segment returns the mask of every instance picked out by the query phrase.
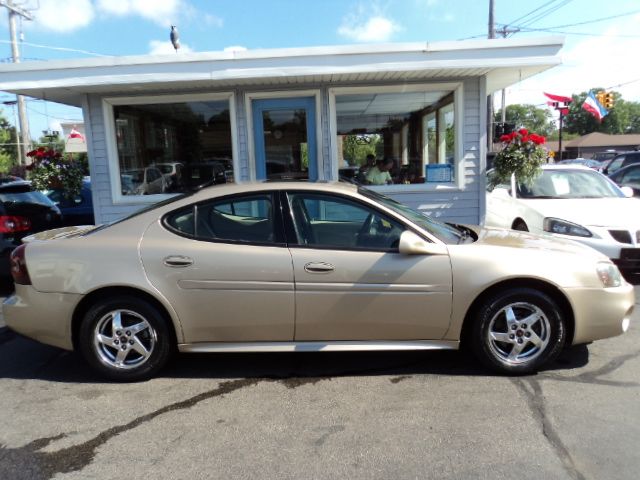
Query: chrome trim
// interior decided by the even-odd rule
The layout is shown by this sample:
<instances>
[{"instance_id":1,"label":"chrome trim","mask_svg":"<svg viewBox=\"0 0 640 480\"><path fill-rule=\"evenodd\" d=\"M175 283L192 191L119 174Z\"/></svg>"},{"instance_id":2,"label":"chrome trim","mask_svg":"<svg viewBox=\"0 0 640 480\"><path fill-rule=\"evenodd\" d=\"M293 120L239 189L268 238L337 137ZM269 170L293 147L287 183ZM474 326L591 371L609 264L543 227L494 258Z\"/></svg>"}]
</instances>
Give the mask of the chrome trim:
<instances>
[{"instance_id":1,"label":"chrome trim","mask_svg":"<svg viewBox=\"0 0 640 480\"><path fill-rule=\"evenodd\" d=\"M294 291L294 284L291 282L248 281L236 281L198 280L178 280L178 286L182 289L196 289L215 290L238 291Z\"/></svg>"},{"instance_id":2,"label":"chrome trim","mask_svg":"<svg viewBox=\"0 0 640 480\"><path fill-rule=\"evenodd\" d=\"M418 350L458 350L460 341L436 340L419 340L415 341L338 341L316 342L252 342L234 343L212 342L178 344L179 352L200 353L269 352L301 352L340 351L395 351Z\"/></svg>"}]
</instances>

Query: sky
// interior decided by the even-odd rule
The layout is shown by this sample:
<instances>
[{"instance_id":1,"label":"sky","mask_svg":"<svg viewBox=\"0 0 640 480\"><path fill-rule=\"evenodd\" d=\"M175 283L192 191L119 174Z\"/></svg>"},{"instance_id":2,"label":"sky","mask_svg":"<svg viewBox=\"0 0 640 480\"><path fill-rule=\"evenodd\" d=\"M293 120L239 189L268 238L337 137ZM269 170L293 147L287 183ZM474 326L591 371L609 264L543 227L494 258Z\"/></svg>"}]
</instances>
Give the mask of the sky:
<instances>
[{"instance_id":1,"label":"sky","mask_svg":"<svg viewBox=\"0 0 640 480\"><path fill-rule=\"evenodd\" d=\"M169 39L170 25L177 25L182 46L177 54L232 49L253 49L392 42L429 42L487 37L490 0L53 0L14 0L14 4L31 11L35 20L19 22L21 58L25 61L153 54L175 54ZM531 0L524 2L509 0L494 0L496 26L520 30L509 37L522 38L560 34L565 36L562 65L510 87L506 94L507 103L527 103L544 106L546 100L542 91L569 96L598 86L620 92L625 100L640 101L640 64L637 60L640 48L640 0ZM32 137L36 137L45 129L59 130L60 121L83 121L80 109L31 99L27 104ZM9 62L11 55L6 9L0 7L0 61ZM15 116L14 107L0 104L1 113L13 124ZM10 101L15 97L0 91L0 102Z\"/></svg>"}]
</instances>

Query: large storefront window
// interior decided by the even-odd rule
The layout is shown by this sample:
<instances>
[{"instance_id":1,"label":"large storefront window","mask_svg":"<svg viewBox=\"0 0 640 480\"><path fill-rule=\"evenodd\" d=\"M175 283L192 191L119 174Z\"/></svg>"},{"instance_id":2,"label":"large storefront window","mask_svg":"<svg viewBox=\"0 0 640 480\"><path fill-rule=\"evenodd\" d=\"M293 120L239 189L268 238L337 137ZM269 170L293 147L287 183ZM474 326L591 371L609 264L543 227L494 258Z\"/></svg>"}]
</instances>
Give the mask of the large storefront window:
<instances>
[{"instance_id":1,"label":"large storefront window","mask_svg":"<svg viewBox=\"0 0 640 480\"><path fill-rule=\"evenodd\" d=\"M364 184L411 184L433 182L451 182L455 181L456 149L456 133L454 99L454 91L450 89L396 92L383 88L377 93L374 88L367 88L361 93L343 93L336 88L335 100L339 174Z\"/></svg>"},{"instance_id":2,"label":"large storefront window","mask_svg":"<svg viewBox=\"0 0 640 480\"><path fill-rule=\"evenodd\" d=\"M212 183L232 182L234 178L229 100L189 101L172 103L157 103L114 105L113 109L121 191L122 195L146 195L178 192Z\"/></svg>"}]
</instances>

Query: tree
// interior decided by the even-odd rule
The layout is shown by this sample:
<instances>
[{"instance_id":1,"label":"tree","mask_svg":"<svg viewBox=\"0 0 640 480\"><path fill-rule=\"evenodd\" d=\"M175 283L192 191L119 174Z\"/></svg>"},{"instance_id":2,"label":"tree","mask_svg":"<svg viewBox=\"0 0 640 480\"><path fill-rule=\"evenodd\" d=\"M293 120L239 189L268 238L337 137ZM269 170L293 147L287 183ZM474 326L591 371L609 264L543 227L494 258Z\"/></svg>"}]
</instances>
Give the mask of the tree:
<instances>
[{"instance_id":1,"label":"tree","mask_svg":"<svg viewBox=\"0 0 640 480\"><path fill-rule=\"evenodd\" d=\"M530 104L514 104L507 106L505 111L506 115L506 123L510 123L515 125L516 130L524 128L530 131L535 132L546 137L552 134L556 129L551 112L546 109L540 108ZM501 109L495 115L495 122L501 122Z\"/></svg>"},{"instance_id":2,"label":"tree","mask_svg":"<svg viewBox=\"0 0 640 480\"><path fill-rule=\"evenodd\" d=\"M582 108L588 92L582 92L573 96L573 101L569 107L569 112L564 121L565 128L568 133L572 133L580 135L584 135L595 132L610 134L640 133L640 103L624 101L618 92L612 92L614 96L614 105L600 123L594 116ZM601 88L594 88L589 91L595 92L604 90Z\"/></svg>"},{"instance_id":3,"label":"tree","mask_svg":"<svg viewBox=\"0 0 640 480\"><path fill-rule=\"evenodd\" d=\"M17 155L17 150L16 131L15 127L11 126L6 118L3 115L1 110L0 112L0 173L8 173L16 163Z\"/></svg>"}]
</instances>

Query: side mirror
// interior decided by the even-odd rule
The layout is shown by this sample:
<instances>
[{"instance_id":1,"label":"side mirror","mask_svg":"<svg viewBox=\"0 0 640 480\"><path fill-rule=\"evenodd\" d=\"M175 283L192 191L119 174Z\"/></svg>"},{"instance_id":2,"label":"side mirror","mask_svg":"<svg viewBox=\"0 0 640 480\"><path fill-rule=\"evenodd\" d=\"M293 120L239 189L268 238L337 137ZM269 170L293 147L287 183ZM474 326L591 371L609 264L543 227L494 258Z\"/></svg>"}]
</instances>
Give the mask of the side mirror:
<instances>
[{"instance_id":1,"label":"side mirror","mask_svg":"<svg viewBox=\"0 0 640 480\"><path fill-rule=\"evenodd\" d=\"M406 255L447 255L448 251L445 245L428 242L413 232L406 230L400 235L399 248L399 253Z\"/></svg>"},{"instance_id":2,"label":"side mirror","mask_svg":"<svg viewBox=\"0 0 640 480\"><path fill-rule=\"evenodd\" d=\"M630 198L634 196L634 192L632 188L627 186L624 186L620 188L626 198Z\"/></svg>"}]
</instances>

